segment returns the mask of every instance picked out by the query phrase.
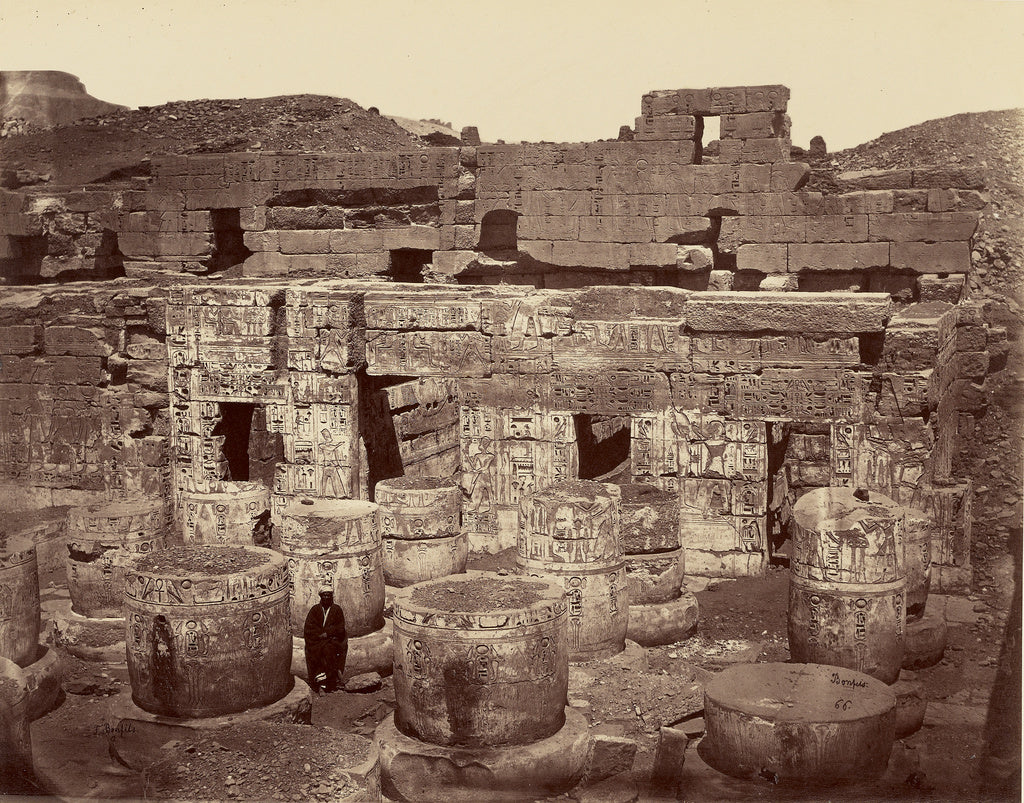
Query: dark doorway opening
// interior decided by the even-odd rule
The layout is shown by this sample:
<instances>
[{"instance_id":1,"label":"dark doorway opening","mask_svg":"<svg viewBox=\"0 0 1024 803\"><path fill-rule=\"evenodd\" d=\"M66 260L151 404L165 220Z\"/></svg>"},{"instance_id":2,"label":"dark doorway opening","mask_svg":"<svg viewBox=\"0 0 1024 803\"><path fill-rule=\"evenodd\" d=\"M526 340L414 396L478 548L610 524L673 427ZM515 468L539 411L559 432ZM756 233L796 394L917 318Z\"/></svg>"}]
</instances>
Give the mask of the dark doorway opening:
<instances>
[{"instance_id":1,"label":"dark doorway opening","mask_svg":"<svg viewBox=\"0 0 1024 803\"><path fill-rule=\"evenodd\" d=\"M244 262L252 253L244 243L244 234L240 221L240 210L236 208L211 209L211 221L213 232L213 253L207 265L212 272L226 269Z\"/></svg>"},{"instance_id":2,"label":"dark doorway opening","mask_svg":"<svg viewBox=\"0 0 1024 803\"><path fill-rule=\"evenodd\" d=\"M249 481L249 459L248 454L250 434L255 405L250 403L235 403L225 402L220 404L221 419L212 431L213 438L224 436L222 451L228 466L226 479L238 481Z\"/></svg>"},{"instance_id":3,"label":"dark doorway opening","mask_svg":"<svg viewBox=\"0 0 1024 803\"><path fill-rule=\"evenodd\" d=\"M431 263L434 251L419 249L396 249L390 251L390 263L389 274L394 282L417 283L424 283L423 271L426 266Z\"/></svg>"},{"instance_id":4,"label":"dark doorway opening","mask_svg":"<svg viewBox=\"0 0 1024 803\"><path fill-rule=\"evenodd\" d=\"M630 418L622 416L606 416L586 414L576 414L574 418L578 447L580 479L600 479L608 481L615 481L615 477L623 473L628 481L630 454Z\"/></svg>"},{"instance_id":5,"label":"dark doorway opening","mask_svg":"<svg viewBox=\"0 0 1024 803\"><path fill-rule=\"evenodd\" d=\"M256 481L272 488L276 465L284 459L283 434L268 431L264 407L251 403L222 402L220 406L221 419L212 432L213 437L224 436L222 451L228 466L226 479L236 481Z\"/></svg>"},{"instance_id":6,"label":"dark doorway opening","mask_svg":"<svg viewBox=\"0 0 1024 803\"><path fill-rule=\"evenodd\" d=\"M519 214L509 210L491 210L482 217L478 250L485 252L505 252L517 250L517 223Z\"/></svg>"}]
</instances>

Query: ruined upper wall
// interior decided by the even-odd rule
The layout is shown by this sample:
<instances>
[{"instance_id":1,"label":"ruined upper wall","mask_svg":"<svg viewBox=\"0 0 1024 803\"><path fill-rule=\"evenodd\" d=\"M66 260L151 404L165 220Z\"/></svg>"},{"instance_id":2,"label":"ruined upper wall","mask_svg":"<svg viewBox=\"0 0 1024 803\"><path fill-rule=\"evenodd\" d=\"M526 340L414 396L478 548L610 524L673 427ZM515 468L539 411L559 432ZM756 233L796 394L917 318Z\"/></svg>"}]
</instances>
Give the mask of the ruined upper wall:
<instances>
[{"instance_id":1,"label":"ruined upper wall","mask_svg":"<svg viewBox=\"0 0 1024 803\"><path fill-rule=\"evenodd\" d=\"M618 141L572 144L487 145L390 153L318 154L243 153L154 158L149 179L135 179L133 189L0 194L0 266L12 282L44 279L230 272L236 276L314 276L467 283L513 282L541 287L570 287L594 284L651 284L707 289L848 290L891 292L902 300L958 300L970 262L970 243L984 199L978 169L925 168L853 177L840 195L804 191L811 167L790 160L788 89L778 86L658 91L644 95L635 127ZM701 143L706 127L718 124L719 155L706 158Z\"/></svg>"}]
</instances>

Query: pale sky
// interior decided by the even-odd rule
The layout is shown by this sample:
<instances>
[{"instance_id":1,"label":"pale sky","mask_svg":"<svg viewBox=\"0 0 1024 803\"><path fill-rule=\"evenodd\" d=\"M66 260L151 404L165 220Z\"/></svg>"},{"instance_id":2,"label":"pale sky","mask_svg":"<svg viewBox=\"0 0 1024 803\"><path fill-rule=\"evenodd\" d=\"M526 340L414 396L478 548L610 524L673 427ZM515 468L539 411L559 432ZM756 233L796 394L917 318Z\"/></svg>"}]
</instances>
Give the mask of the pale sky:
<instances>
[{"instance_id":1,"label":"pale sky","mask_svg":"<svg viewBox=\"0 0 1024 803\"><path fill-rule=\"evenodd\" d=\"M294 0L166 1L151 5L109 0L5 0L0 3L0 70L53 69L75 73L94 97L135 107L185 99L250 97L308 93L343 96L391 115L448 120L457 128L477 124L485 141L580 141L613 138L640 113L640 96L648 90L779 83L790 86L794 144L806 146L813 135L823 134L830 150L838 150L915 123L961 112L1024 107L1024 3L1019 0L813 0L685 0L560 2L549 0L427 2Z\"/></svg>"}]
</instances>

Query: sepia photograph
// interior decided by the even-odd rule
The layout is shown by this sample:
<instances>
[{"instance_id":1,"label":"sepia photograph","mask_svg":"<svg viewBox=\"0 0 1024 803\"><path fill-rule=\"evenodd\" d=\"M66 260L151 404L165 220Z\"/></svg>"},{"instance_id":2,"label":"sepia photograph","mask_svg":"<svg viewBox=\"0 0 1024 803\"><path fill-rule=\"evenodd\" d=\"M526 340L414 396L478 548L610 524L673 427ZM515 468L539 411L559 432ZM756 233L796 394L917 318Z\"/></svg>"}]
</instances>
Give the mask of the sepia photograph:
<instances>
[{"instance_id":1,"label":"sepia photograph","mask_svg":"<svg viewBox=\"0 0 1024 803\"><path fill-rule=\"evenodd\" d=\"M1017 0L654 0L650 3L264 0L141 4L120 0L12 0L0 7L0 798L7 800L447 803L986 802L1021 800L1021 572L1024 513L1024 3Z\"/></svg>"}]
</instances>

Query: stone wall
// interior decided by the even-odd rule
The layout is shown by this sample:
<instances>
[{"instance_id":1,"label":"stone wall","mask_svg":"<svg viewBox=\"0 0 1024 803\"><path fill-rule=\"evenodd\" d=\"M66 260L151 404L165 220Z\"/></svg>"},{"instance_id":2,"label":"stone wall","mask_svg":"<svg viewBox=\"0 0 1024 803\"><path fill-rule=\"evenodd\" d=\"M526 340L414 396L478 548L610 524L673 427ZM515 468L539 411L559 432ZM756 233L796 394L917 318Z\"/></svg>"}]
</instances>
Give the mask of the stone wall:
<instances>
[{"instance_id":1,"label":"stone wall","mask_svg":"<svg viewBox=\"0 0 1024 803\"><path fill-rule=\"evenodd\" d=\"M272 485L275 516L293 496L369 498L377 480L400 475L459 476L466 499L464 523L477 549L511 547L523 495L557 480L595 475L620 462L631 476L680 493L690 571L728 575L758 573L786 534L789 510L799 492L828 484L871 488L934 513L940 587L955 588L970 582L970 483L953 475L953 459L970 433L1001 338L961 296L982 195L977 170L925 168L844 176L839 193L804 192L811 168L790 161L784 86L650 93L629 140L578 144L487 145L380 154L231 154L155 158L150 177L120 188L37 189L0 195L0 268L12 282L124 278L10 290L0 304L0 474L22 507L76 502L82 497L207 490L223 479L251 479ZM720 152L706 159L700 142L711 117L719 117ZM231 279L199 285L193 274Z\"/></svg>"}]
</instances>

